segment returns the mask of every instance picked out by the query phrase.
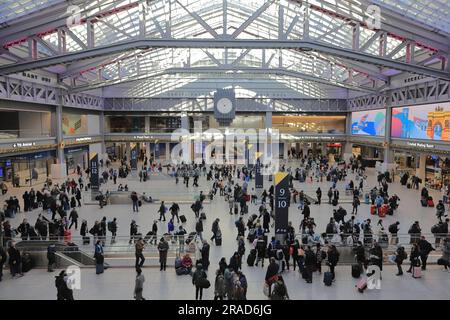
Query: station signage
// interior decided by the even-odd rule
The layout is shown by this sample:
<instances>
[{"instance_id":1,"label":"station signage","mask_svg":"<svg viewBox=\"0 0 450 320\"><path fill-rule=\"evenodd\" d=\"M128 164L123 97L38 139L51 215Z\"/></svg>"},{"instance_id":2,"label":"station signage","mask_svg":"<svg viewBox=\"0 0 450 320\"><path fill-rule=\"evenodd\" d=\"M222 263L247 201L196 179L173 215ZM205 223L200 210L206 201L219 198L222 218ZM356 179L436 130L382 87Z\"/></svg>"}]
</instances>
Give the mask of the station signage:
<instances>
[{"instance_id":1,"label":"station signage","mask_svg":"<svg viewBox=\"0 0 450 320\"><path fill-rule=\"evenodd\" d=\"M407 142L407 145L411 147L421 148L428 149L434 149L436 146L433 144L425 143L411 142Z\"/></svg>"},{"instance_id":2,"label":"station signage","mask_svg":"<svg viewBox=\"0 0 450 320\"><path fill-rule=\"evenodd\" d=\"M20 143L15 143L13 144L13 148L23 148L36 146L36 143L34 142L24 142Z\"/></svg>"},{"instance_id":3,"label":"station signage","mask_svg":"<svg viewBox=\"0 0 450 320\"><path fill-rule=\"evenodd\" d=\"M274 175L275 193L275 238L283 243L286 238L289 218L288 217L290 201L289 181L289 177L288 173L284 172L279 172Z\"/></svg>"},{"instance_id":4,"label":"station signage","mask_svg":"<svg viewBox=\"0 0 450 320\"><path fill-rule=\"evenodd\" d=\"M83 142L92 141L92 138L90 137L85 137L81 138L77 138L76 137L75 142Z\"/></svg>"}]
</instances>

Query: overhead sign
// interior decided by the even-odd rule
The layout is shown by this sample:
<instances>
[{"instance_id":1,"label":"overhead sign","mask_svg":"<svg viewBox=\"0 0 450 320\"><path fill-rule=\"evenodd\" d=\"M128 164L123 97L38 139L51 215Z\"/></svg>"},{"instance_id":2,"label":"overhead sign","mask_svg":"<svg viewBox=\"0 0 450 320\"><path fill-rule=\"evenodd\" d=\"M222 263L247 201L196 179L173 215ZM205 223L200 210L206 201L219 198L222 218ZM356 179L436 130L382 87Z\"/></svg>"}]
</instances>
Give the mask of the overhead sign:
<instances>
[{"instance_id":1,"label":"overhead sign","mask_svg":"<svg viewBox=\"0 0 450 320\"><path fill-rule=\"evenodd\" d=\"M90 141L93 139L90 137L85 137L81 138L76 138L75 141L78 142L83 142Z\"/></svg>"},{"instance_id":2,"label":"overhead sign","mask_svg":"<svg viewBox=\"0 0 450 320\"><path fill-rule=\"evenodd\" d=\"M279 172L275 174L275 213L275 235L276 239L282 242L286 239L288 224L288 217L290 201L289 182L289 177L288 173L284 172Z\"/></svg>"},{"instance_id":3,"label":"overhead sign","mask_svg":"<svg viewBox=\"0 0 450 320\"><path fill-rule=\"evenodd\" d=\"M32 147L36 145L36 143L34 142L23 142L21 143L15 143L13 144L13 148L17 148Z\"/></svg>"}]
</instances>

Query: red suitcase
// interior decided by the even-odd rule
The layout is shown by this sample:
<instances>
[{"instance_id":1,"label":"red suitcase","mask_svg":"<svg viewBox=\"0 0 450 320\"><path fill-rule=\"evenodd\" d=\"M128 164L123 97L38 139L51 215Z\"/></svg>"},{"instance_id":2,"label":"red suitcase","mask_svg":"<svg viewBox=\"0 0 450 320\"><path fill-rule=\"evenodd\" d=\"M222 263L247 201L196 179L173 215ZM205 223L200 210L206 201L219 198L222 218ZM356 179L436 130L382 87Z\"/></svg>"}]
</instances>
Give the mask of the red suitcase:
<instances>
[{"instance_id":1,"label":"red suitcase","mask_svg":"<svg viewBox=\"0 0 450 320\"><path fill-rule=\"evenodd\" d=\"M364 277L358 281L356 285L356 287L360 293L363 293L364 291L367 287L367 278Z\"/></svg>"},{"instance_id":2,"label":"red suitcase","mask_svg":"<svg viewBox=\"0 0 450 320\"><path fill-rule=\"evenodd\" d=\"M376 215L377 213L377 206L375 205L371 205L370 209L370 213L373 215Z\"/></svg>"}]
</instances>

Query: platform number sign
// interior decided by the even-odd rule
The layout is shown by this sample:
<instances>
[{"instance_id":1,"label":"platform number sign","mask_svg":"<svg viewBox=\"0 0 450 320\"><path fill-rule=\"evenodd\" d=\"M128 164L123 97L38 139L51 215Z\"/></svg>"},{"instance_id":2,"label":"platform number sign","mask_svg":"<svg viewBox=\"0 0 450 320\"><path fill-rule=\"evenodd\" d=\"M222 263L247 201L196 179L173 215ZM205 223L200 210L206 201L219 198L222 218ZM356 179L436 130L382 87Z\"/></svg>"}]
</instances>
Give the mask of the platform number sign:
<instances>
[{"instance_id":1,"label":"platform number sign","mask_svg":"<svg viewBox=\"0 0 450 320\"><path fill-rule=\"evenodd\" d=\"M131 149L131 157L130 155L131 161L131 170L137 170L137 146L138 145L134 144Z\"/></svg>"},{"instance_id":2,"label":"platform number sign","mask_svg":"<svg viewBox=\"0 0 450 320\"><path fill-rule=\"evenodd\" d=\"M287 173L281 172L276 173L274 178L275 186L275 235L278 240L284 241L286 237L288 224L288 213L290 202L289 181L289 177Z\"/></svg>"},{"instance_id":3,"label":"platform number sign","mask_svg":"<svg viewBox=\"0 0 450 320\"><path fill-rule=\"evenodd\" d=\"M260 159L257 159L257 161L255 167L255 188L258 189L263 189L263 176L261 172L261 166Z\"/></svg>"},{"instance_id":4,"label":"platform number sign","mask_svg":"<svg viewBox=\"0 0 450 320\"><path fill-rule=\"evenodd\" d=\"M98 153L94 153L91 155L90 162L90 176L91 190L94 191L98 191L99 189L99 177L98 158Z\"/></svg>"}]
</instances>

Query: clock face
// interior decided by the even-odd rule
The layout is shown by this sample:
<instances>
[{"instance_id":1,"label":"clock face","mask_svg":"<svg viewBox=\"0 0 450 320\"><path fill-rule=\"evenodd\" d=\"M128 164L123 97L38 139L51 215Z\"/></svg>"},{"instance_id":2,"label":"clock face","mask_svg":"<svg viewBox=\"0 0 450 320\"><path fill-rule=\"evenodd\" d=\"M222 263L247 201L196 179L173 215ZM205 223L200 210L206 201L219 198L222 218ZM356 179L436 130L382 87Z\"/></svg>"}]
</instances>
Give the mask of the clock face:
<instances>
[{"instance_id":1,"label":"clock face","mask_svg":"<svg viewBox=\"0 0 450 320\"><path fill-rule=\"evenodd\" d=\"M232 101L228 98L222 98L218 100L217 105L217 109L220 113L225 114L227 114L231 112L233 107Z\"/></svg>"}]
</instances>

